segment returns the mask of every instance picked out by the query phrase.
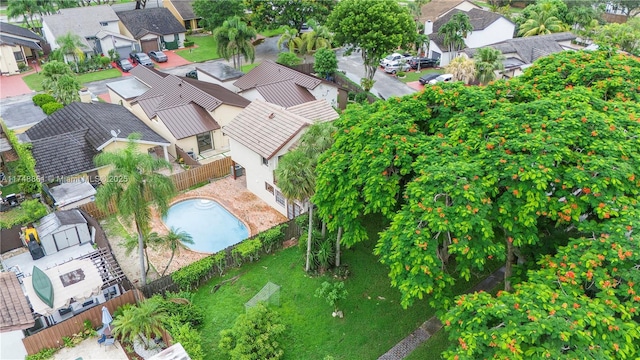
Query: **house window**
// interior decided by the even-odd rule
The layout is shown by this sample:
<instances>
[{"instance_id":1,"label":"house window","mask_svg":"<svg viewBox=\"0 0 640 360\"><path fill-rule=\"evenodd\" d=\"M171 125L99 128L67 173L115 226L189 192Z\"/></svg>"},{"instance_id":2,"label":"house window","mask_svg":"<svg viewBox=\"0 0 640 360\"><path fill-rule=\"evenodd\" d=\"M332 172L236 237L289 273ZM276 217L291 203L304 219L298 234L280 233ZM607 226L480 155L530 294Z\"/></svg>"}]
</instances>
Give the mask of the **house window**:
<instances>
[{"instance_id":1,"label":"house window","mask_svg":"<svg viewBox=\"0 0 640 360\"><path fill-rule=\"evenodd\" d=\"M184 22L184 26L186 30L191 30L191 24L192 26L191 20L185 20Z\"/></svg>"},{"instance_id":2,"label":"house window","mask_svg":"<svg viewBox=\"0 0 640 360\"><path fill-rule=\"evenodd\" d=\"M285 205L285 199L283 195L280 191L275 191L275 199L277 203L283 206Z\"/></svg>"},{"instance_id":3,"label":"house window","mask_svg":"<svg viewBox=\"0 0 640 360\"><path fill-rule=\"evenodd\" d=\"M108 26L108 23L106 22L100 22L100 26L104 26L102 27L107 26Z\"/></svg>"},{"instance_id":4,"label":"house window","mask_svg":"<svg viewBox=\"0 0 640 360\"><path fill-rule=\"evenodd\" d=\"M207 133L198 134L197 136L197 140L198 148L199 152L204 152L204 151L213 149L211 134L210 132L205 132Z\"/></svg>"},{"instance_id":5,"label":"house window","mask_svg":"<svg viewBox=\"0 0 640 360\"><path fill-rule=\"evenodd\" d=\"M273 186L266 182L265 183L265 188L269 193L274 194L274 188Z\"/></svg>"},{"instance_id":6,"label":"house window","mask_svg":"<svg viewBox=\"0 0 640 360\"><path fill-rule=\"evenodd\" d=\"M22 51L16 51L13 53L16 61L23 61L25 60L23 55Z\"/></svg>"},{"instance_id":7,"label":"house window","mask_svg":"<svg viewBox=\"0 0 640 360\"><path fill-rule=\"evenodd\" d=\"M262 158L262 164L265 166L269 166L269 160L266 158L262 157L261 160Z\"/></svg>"}]
</instances>

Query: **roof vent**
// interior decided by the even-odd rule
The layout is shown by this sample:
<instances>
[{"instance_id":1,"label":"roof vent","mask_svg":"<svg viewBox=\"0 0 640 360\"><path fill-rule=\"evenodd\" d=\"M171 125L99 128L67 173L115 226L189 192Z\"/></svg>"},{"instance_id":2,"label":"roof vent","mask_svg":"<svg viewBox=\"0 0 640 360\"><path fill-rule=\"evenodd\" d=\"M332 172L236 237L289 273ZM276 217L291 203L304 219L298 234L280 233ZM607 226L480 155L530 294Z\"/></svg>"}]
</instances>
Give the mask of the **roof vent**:
<instances>
[{"instance_id":1,"label":"roof vent","mask_svg":"<svg viewBox=\"0 0 640 360\"><path fill-rule=\"evenodd\" d=\"M273 119L275 117L275 113L269 113L271 114L267 117L270 119Z\"/></svg>"}]
</instances>

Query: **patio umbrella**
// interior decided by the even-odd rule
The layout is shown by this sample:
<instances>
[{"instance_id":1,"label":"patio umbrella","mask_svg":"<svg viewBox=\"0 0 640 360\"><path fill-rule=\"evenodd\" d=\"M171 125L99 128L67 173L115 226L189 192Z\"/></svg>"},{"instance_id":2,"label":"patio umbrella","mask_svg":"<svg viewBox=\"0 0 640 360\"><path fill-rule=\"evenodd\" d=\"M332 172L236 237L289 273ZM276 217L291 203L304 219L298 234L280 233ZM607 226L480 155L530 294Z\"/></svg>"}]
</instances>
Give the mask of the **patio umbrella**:
<instances>
[{"instance_id":1,"label":"patio umbrella","mask_svg":"<svg viewBox=\"0 0 640 360\"><path fill-rule=\"evenodd\" d=\"M110 331L110 324L113 320L113 319L108 309L104 306L102 308L102 318L103 328L107 329L107 327Z\"/></svg>"}]
</instances>

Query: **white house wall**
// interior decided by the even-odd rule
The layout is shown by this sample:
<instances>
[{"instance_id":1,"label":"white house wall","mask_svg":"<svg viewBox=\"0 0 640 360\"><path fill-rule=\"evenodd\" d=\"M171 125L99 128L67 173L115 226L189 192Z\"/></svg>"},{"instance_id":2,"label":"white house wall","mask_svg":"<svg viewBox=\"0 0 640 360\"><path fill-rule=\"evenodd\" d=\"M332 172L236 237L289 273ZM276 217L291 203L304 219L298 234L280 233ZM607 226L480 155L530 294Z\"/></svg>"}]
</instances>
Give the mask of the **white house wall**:
<instances>
[{"instance_id":1,"label":"white house wall","mask_svg":"<svg viewBox=\"0 0 640 360\"><path fill-rule=\"evenodd\" d=\"M0 46L0 72L3 74L15 74L19 73L19 69L17 63L14 56L14 52L17 47L5 46Z\"/></svg>"},{"instance_id":2,"label":"white house wall","mask_svg":"<svg viewBox=\"0 0 640 360\"><path fill-rule=\"evenodd\" d=\"M515 29L515 25L506 19L501 17L482 31L474 31L465 39L466 47L469 48L478 48L504 41L512 39Z\"/></svg>"},{"instance_id":3,"label":"white house wall","mask_svg":"<svg viewBox=\"0 0 640 360\"><path fill-rule=\"evenodd\" d=\"M269 166L263 164L261 156L233 139L229 139L232 160L240 165L245 169L247 189L285 216L287 216L287 199L283 205L276 202L275 193L280 190L274 183L273 174L277 166L278 157L287 153L291 145L297 142L302 135L302 131L291 140L274 156L269 161ZM274 187L274 194L272 194L266 189L265 182Z\"/></svg>"},{"instance_id":4,"label":"white house wall","mask_svg":"<svg viewBox=\"0 0 640 360\"><path fill-rule=\"evenodd\" d=\"M329 85L330 84L320 83L315 89L309 90L312 95L317 99L323 99L327 101L332 107L337 108L338 104L337 97L338 99L338 91L337 87Z\"/></svg>"},{"instance_id":5,"label":"white house wall","mask_svg":"<svg viewBox=\"0 0 640 360\"><path fill-rule=\"evenodd\" d=\"M0 359L25 359L27 355L27 352L22 340L24 337L22 329L16 331L4 332L0 333L0 344L3 344L0 347Z\"/></svg>"},{"instance_id":6,"label":"white house wall","mask_svg":"<svg viewBox=\"0 0 640 360\"><path fill-rule=\"evenodd\" d=\"M250 101L259 100L266 101L258 91L256 88L251 88L253 89L246 90L240 93L241 96Z\"/></svg>"},{"instance_id":7,"label":"white house wall","mask_svg":"<svg viewBox=\"0 0 640 360\"><path fill-rule=\"evenodd\" d=\"M50 44L52 50L58 49L60 46L57 44L55 36L50 29L45 21L42 24L42 29L43 35L47 43Z\"/></svg>"}]
</instances>

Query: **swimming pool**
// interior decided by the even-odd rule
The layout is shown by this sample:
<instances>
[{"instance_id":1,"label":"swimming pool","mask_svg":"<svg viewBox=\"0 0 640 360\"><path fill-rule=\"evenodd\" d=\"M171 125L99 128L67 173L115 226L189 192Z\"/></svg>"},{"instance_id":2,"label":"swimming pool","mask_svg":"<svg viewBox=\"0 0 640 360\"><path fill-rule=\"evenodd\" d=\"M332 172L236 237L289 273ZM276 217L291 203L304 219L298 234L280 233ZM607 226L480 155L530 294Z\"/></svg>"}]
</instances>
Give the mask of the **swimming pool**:
<instances>
[{"instance_id":1,"label":"swimming pool","mask_svg":"<svg viewBox=\"0 0 640 360\"><path fill-rule=\"evenodd\" d=\"M168 228L177 228L188 233L192 236L194 244L183 244L188 248L195 251L205 253L215 253L248 238L249 234L248 230L244 223L234 216L216 201L202 198L181 201L171 206L163 219Z\"/></svg>"}]
</instances>

